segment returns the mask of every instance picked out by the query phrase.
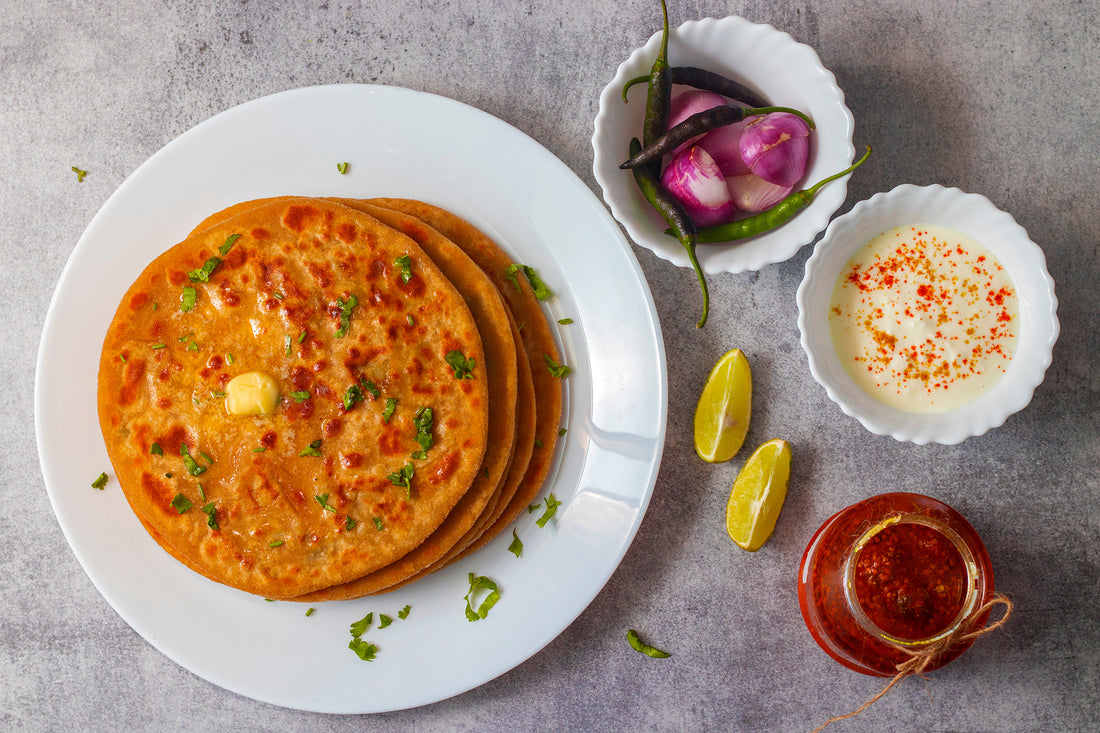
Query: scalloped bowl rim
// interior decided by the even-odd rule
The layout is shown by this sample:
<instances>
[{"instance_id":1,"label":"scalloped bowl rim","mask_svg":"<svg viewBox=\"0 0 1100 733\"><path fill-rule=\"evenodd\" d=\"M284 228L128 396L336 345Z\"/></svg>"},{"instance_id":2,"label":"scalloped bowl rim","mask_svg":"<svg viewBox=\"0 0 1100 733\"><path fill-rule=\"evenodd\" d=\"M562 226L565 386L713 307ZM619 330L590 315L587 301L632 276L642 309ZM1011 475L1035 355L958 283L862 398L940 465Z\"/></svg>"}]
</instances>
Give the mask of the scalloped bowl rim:
<instances>
[{"instance_id":1,"label":"scalloped bowl rim","mask_svg":"<svg viewBox=\"0 0 1100 733\"><path fill-rule=\"evenodd\" d=\"M870 432L918 444L956 444L999 426L1029 403L1052 360L1052 352L1059 333L1054 282L1048 272L1044 254L1011 215L999 209L985 196L938 185L921 187L905 183L888 192L875 194L832 222L805 265L805 274L796 296L801 344L808 357L811 374L844 413L859 420ZM969 236L985 246L1005 267L1017 291L1020 321L1016 351L1007 373L992 388L972 402L950 411L928 414L907 413L889 407L868 395L847 375L832 345L827 316L829 300L838 275L852 255L878 233L907 224L939 225Z\"/></svg>"},{"instance_id":2,"label":"scalloped bowl rim","mask_svg":"<svg viewBox=\"0 0 1100 733\"><path fill-rule=\"evenodd\" d=\"M722 73L765 93L773 103L799 108L811 115L817 126L802 186L807 186L848 167L854 159L853 133L855 121L832 72L825 68L815 50L768 24L755 24L739 16L686 21L669 32L669 60L672 65L697 65ZM623 103L621 93L624 82L639 75L648 74L661 40L659 31L620 64L613 79L601 92L592 141L594 152L593 171L608 207L634 242L679 267L691 267L684 249L676 240L663 232L667 225L638 192L630 173L619 169L631 136L640 136L645 105L644 92L639 88L630 97L630 103ZM787 260L822 231L846 198L848 176L824 186L811 204L784 226L734 245L699 245L698 254L702 268L709 273L756 271L766 265ZM753 58L769 58L766 64L755 62Z\"/></svg>"}]
</instances>

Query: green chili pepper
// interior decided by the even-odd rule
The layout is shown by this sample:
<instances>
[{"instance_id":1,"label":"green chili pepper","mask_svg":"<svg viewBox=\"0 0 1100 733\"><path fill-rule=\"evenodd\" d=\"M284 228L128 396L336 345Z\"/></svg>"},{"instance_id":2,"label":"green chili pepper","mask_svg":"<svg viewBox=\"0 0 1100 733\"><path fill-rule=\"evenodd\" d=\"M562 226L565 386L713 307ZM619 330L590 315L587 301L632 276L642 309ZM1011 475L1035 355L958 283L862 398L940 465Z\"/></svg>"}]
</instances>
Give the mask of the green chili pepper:
<instances>
[{"instance_id":1,"label":"green chili pepper","mask_svg":"<svg viewBox=\"0 0 1100 733\"><path fill-rule=\"evenodd\" d=\"M655 170L653 166L645 165L632 168L631 171L640 190L649 203L654 206L672 228L666 232L676 237L685 248L700 285L703 298L703 312L696 328L702 328L707 321L709 310L709 290L696 253L696 227L681 203L665 190L659 180L659 170ZM633 154L641 149L641 144L637 138L632 138L629 151Z\"/></svg>"},{"instance_id":2,"label":"green chili pepper","mask_svg":"<svg viewBox=\"0 0 1100 733\"><path fill-rule=\"evenodd\" d=\"M669 30L667 8L665 0L661 0L663 23L661 43L649 76L649 85L643 129L643 147L647 147L665 133L669 114L671 95L671 81L667 57Z\"/></svg>"},{"instance_id":3,"label":"green chili pepper","mask_svg":"<svg viewBox=\"0 0 1100 733\"><path fill-rule=\"evenodd\" d=\"M815 124L807 115L793 108L775 106L756 108L744 108L736 106L718 106L692 115L646 145L639 153L620 165L621 170L659 160L664 155L690 139L719 127L739 122L747 117L763 115L775 112L785 112L799 116L813 129Z\"/></svg>"},{"instance_id":4,"label":"green chili pepper","mask_svg":"<svg viewBox=\"0 0 1100 733\"><path fill-rule=\"evenodd\" d=\"M849 174L861 165L871 155L871 146L867 146L866 153L849 168L825 179L807 189L793 193L770 209L750 217L725 224L699 229L697 242L707 244L719 243L748 238L775 228L792 218L796 213L810 204L818 191L828 183Z\"/></svg>"},{"instance_id":5,"label":"green chili pepper","mask_svg":"<svg viewBox=\"0 0 1100 733\"><path fill-rule=\"evenodd\" d=\"M703 295L703 313L696 327L701 328L705 325L709 310L709 291L696 254L696 226L680 202L666 191L660 181L660 160L631 169L635 181L646 200L659 212L672 229L672 233L685 248L700 284ZM649 77L649 86L642 138L648 143L660 137L666 129L671 93L671 82L667 57L669 29L666 1L661 0L663 23L661 43ZM630 156L634 155L642 149L642 143L634 137L630 143Z\"/></svg>"},{"instance_id":6,"label":"green chili pepper","mask_svg":"<svg viewBox=\"0 0 1100 733\"><path fill-rule=\"evenodd\" d=\"M695 67L670 67L671 84L691 86L695 88L713 92L742 103L750 107L760 107L769 106L770 102L764 97L753 90L729 78L708 70ZM634 85L648 81L648 74L631 79L624 84L622 95L623 101L627 102L627 92Z\"/></svg>"}]
</instances>

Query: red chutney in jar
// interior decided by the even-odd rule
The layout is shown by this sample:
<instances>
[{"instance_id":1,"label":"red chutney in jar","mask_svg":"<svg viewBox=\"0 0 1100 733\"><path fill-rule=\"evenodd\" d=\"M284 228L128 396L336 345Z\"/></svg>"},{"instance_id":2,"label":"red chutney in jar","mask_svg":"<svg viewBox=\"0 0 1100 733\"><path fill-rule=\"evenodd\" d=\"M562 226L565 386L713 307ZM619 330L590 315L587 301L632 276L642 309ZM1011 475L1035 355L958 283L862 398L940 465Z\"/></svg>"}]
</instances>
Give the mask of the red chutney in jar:
<instances>
[{"instance_id":1,"label":"red chutney in jar","mask_svg":"<svg viewBox=\"0 0 1100 733\"><path fill-rule=\"evenodd\" d=\"M964 518L946 504L919 494L894 493L879 495L850 506L827 520L812 538L804 554L798 580L800 606L809 631L821 648L844 666L869 675L894 676L897 665L909 659L910 654L965 627L981 628L989 614L974 615L993 595L993 575L990 559L978 535ZM947 664L965 651L972 642L963 642L948 649L929 666L928 671Z\"/></svg>"}]
</instances>

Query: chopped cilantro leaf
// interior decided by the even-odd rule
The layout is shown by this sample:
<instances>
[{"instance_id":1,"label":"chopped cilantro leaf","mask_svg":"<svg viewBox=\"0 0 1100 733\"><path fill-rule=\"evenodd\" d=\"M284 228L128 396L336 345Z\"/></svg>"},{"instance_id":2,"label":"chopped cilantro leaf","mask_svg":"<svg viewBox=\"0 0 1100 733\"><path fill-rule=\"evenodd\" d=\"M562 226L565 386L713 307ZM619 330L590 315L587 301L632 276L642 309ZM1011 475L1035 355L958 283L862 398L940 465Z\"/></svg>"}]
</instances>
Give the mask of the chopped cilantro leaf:
<instances>
[{"instance_id":1,"label":"chopped cilantro leaf","mask_svg":"<svg viewBox=\"0 0 1100 733\"><path fill-rule=\"evenodd\" d=\"M371 394L373 398L377 399L382 395L378 387L369 379L361 379L362 388L367 392Z\"/></svg>"},{"instance_id":2,"label":"chopped cilantro leaf","mask_svg":"<svg viewBox=\"0 0 1100 733\"><path fill-rule=\"evenodd\" d=\"M422 407L415 413L414 424L417 430L416 439L421 448L420 454L420 458L426 457L426 452L433 444L432 427L433 429L433 412L431 408L426 407Z\"/></svg>"},{"instance_id":3,"label":"chopped cilantro leaf","mask_svg":"<svg viewBox=\"0 0 1100 733\"><path fill-rule=\"evenodd\" d=\"M403 620L407 618L411 609L411 605L405 605L398 613L398 617Z\"/></svg>"},{"instance_id":4,"label":"chopped cilantro leaf","mask_svg":"<svg viewBox=\"0 0 1100 733\"><path fill-rule=\"evenodd\" d=\"M670 656L669 653L659 650L642 642L635 630L632 629L627 631L627 639L632 648L636 651L653 658L666 658Z\"/></svg>"},{"instance_id":5,"label":"chopped cilantro leaf","mask_svg":"<svg viewBox=\"0 0 1100 733\"><path fill-rule=\"evenodd\" d=\"M349 516L345 516L345 530L350 531L354 529L358 524L356 520Z\"/></svg>"},{"instance_id":6,"label":"chopped cilantro leaf","mask_svg":"<svg viewBox=\"0 0 1100 733\"><path fill-rule=\"evenodd\" d=\"M394 265L399 268L402 282L407 284L411 279L413 275L411 269L411 260L409 255L403 255L395 259Z\"/></svg>"},{"instance_id":7,"label":"chopped cilantro leaf","mask_svg":"<svg viewBox=\"0 0 1100 733\"><path fill-rule=\"evenodd\" d=\"M182 288L180 307L181 312L188 312L192 310L196 304L197 298L197 291L194 287L186 286Z\"/></svg>"},{"instance_id":8,"label":"chopped cilantro leaf","mask_svg":"<svg viewBox=\"0 0 1100 733\"><path fill-rule=\"evenodd\" d=\"M489 611L500 598L500 592L496 583L486 576L475 576L472 571L468 575L470 588L465 597L466 603L465 615L468 621L472 622L486 618ZM474 602L478 591L490 591L475 609Z\"/></svg>"},{"instance_id":9,"label":"chopped cilantro leaf","mask_svg":"<svg viewBox=\"0 0 1100 733\"><path fill-rule=\"evenodd\" d=\"M383 629L390 625L393 621L392 617L384 614L379 614L379 624L378 628Z\"/></svg>"},{"instance_id":10,"label":"chopped cilantro leaf","mask_svg":"<svg viewBox=\"0 0 1100 733\"><path fill-rule=\"evenodd\" d=\"M228 253L235 243L241 236L241 234L231 234L219 248L219 252L223 257L228 254Z\"/></svg>"},{"instance_id":11,"label":"chopped cilantro leaf","mask_svg":"<svg viewBox=\"0 0 1100 733\"><path fill-rule=\"evenodd\" d=\"M189 474L193 476L197 476L205 472L208 468L198 464L190 454L188 447L185 443L181 443L180 454L183 458L184 464Z\"/></svg>"},{"instance_id":12,"label":"chopped cilantro leaf","mask_svg":"<svg viewBox=\"0 0 1100 733\"><path fill-rule=\"evenodd\" d=\"M535 270L531 267L526 265L522 265L522 270L528 281L536 298L540 301L545 301L552 297L553 293L541 279Z\"/></svg>"},{"instance_id":13,"label":"chopped cilantro leaf","mask_svg":"<svg viewBox=\"0 0 1100 733\"><path fill-rule=\"evenodd\" d=\"M395 411L398 400L395 398L387 398L386 401L385 407L382 414L383 422L387 424Z\"/></svg>"},{"instance_id":14,"label":"chopped cilantro leaf","mask_svg":"<svg viewBox=\"0 0 1100 733\"><path fill-rule=\"evenodd\" d=\"M216 506L214 502L210 502L201 508L202 511L207 514L207 523L210 528L215 529L220 529L216 519Z\"/></svg>"},{"instance_id":15,"label":"chopped cilantro leaf","mask_svg":"<svg viewBox=\"0 0 1100 733\"><path fill-rule=\"evenodd\" d=\"M506 279L510 281L517 291L523 292L518 279L516 276L516 272L520 269L520 265L515 264L511 264L505 268L504 275Z\"/></svg>"},{"instance_id":16,"label":"chopped cilantro leaf","mask_svg":"<svg viewBox=\"0 0 1100 733\"><path fill-rule=\"evenodd\" d=\"M322 454L319 449L322 443L321 438L312 442L304 449L299 453L299 457L308 456L320 457Z\"/></svg>"},{"instance_id":17,"label":"chopped cilantro leaf","mask_svg":"<svg viewBox=\"0 0 1100 733\"><path fill-rule=\"evenodd\" d=\"M350 632L353 637L358 638L362 636L370 627L373 623L373 612L368 612L363 618L358 621L354 622L350 625Z\"/></svg>"},{"instance_id":18,"label":"chopped cilantro leaf","mask_svg":"<svg viewBox=\"0 0 1100 733\"><path fill-rule=\"evenodd\" d=\"M300 404L311 397L310 391L305 390L300 391L296 391L291 393L291 397Z\"/></svg>"},{"instance_id":19,"label":"chopped cilantro leaf","mask_svg":"<svg viewBox=\"0 0 1100 733\"><path fill-rule=\"evenodd\" d=\"M172 507L176 509L179 514L185 513L187 511L194 505L183 493L178 493L170 503Z\"/></svg>"},{"instance_id":20,"label":"chopped cilantro leaf","mask_svg":"<svg viewBox=\"0 0 1100 733\"><path fill-rule=\"evenodd\" d=\"M358 384L353 384L347 389L343 398L343 406L345 411L349 410L358 402L364 399L363 393Z\"/></svg>"},{"instance_id":21,"label":"chopped cilantro leaf","mask_svg":"<svg viewBox=\"0 0 1100 733\"><path fill-rule=\"evenodd\" d=\"M540 528L545 526L555 514L561 502L557 500L553 493L549 493L545 501L546 509L540 518L535 522Z\"/></svg>"},{"instance_id":22,"label":"chopped cilantro leaf","mask_svg":"<svg viewBox=\"0 0 1100 733\"><path fill-rule=\"evenodd\" d=\"M195 341L191 341L189 345L186 348L187 351L198 351L198 346L196 342Z\"/></svg>"},{"instance_id":23,"label":"chopped cilantro leaf","mask_svg":"<svg viewBox=\"0 0 1100 733\"><path fill-rule=\"evenodd\" d=\"M359 638L353 638L349 643L349 647L362 661L373 661L377 653L377 647L375 644L366 642Z\"/></svg>"},{"instance_id":24,"label":"chopped cilantro leaf","mask_svg":"<svg viewBox=\"0 0 1100 733\"><path fill-rule=\"evenodd\" d=\"M341 311L340 318L340 327L335 333L336 338L342 338L347 334L350 327L350 318L353 310L358 304L357 296L350 294L347 300L338 299L337 303Z\"/></svg>"},{"instance_id":25,"label":"chopped cilantro leaf","mask_svg":"<svg viewBox=\"0 0 1100 733\"><path fill-rule=\"evenodd\" d=\"M104 471L91 483L91 487L99 490L103 490L108 482L108 476Z\"/></svg>"},{"instance_id":26,"label":"chopped cilantro leaf","mask_svg":"<svg viewBox=\"0 0 1100 733\"><path fill-rule=\"evenodd\" d=\"M555 361L551 355L544 353L544 360L551 375L557 378L564 378L571 372L571 368L565 365L559 364Z\"/></svg>"},{"instance_id":27,"label":"chopped cilantro leaf","mask_svg":"<svg viewBox=\"0 0 1100 733\"><path fill-rule=\"evenodd\" d=\"M211 257L204 263L202 267L188 272L188 277L191 282L208 282L210 276L222 261L219 257Z\"/></svg>"},{"instance_id":28,"label":"chopped cilantro leaf","mask_svg":"<svg viewBox=\"0 0 1100 733\"><path fill-rule=\"evenodd\" d=\"M452 350L446 355L445 361L454 369L454 379L472 379L472 369L476 366L476 362L473 358L467 359L459 350Z\"/></svg>"},{"instance_id":29,"label":"chopped cilantro leaf","mask_svg":"<svg viewBox=\"0 0 1100 733\"><path fill-rule=\"evenodd\" d=\"M314 495L315 501L321 506L322 510L335 513L336 509L332 505L328 503L329 494Z\"/></svg>"},{"instance_id":30,"label":"chopped cilantro leaf","mask_svg":"<svg viewBox=\"0 0 1100 733\"><path fill-rule=\"evenodd\" d=\"M151 444L149 452L153 455L163 456L163 450L159 443L155 442Z\"/></svg>"},{"instance_id":31,"label":"chopped cilantro leaf","mask_svg":"<svg viewBox=\"0 0 1100 733\"><path fill-rule=\"evenodd\" d=\"M512 552L517 558L521 556L523 545L522 541L519 538L515 529L512 529L513 539L508 548L508 551Z\"/></svg>"},{"instance_id":32,"label":"chopped cilantro leaf","mask_svg":"<svg viewBox=\"0 0 1100 733\"><path fill-rule=\"evenodd\" d=\"M391 473L386 477L395 485L405 487L407 496L411 498L411 481L414 475L414 466L410 461L401 468L399 472Z\"/></svg>"},{"instance_id":33,"label":"chopped cilantro leaf","mask_svg":"<svg viewBox=\"0 0 1100 733\"><path fill-rule=\"evenodd\" d=\"M384 528L383 520L379 517L373 517L373 522L377 530L382 531Z\"/></svg>"}]
</instances>

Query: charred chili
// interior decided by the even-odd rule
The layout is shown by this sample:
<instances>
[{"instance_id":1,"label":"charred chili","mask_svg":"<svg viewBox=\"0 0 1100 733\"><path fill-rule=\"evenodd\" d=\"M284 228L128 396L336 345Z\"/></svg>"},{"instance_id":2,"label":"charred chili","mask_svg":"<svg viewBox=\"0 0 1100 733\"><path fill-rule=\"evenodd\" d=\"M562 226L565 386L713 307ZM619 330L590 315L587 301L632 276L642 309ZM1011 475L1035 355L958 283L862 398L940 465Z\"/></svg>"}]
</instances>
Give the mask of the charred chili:
<instances>
[{"instance_id":1,"label":"charred chili","mask_svg":"<svg viewBox=\"0 0 1100 733\"><path fill-rule=\"evenodd\" d=\"M768 100L750 88L731 79L711 71L695 67L671 67L668 72L672 84L689 86L699 89L713 92L742 103L750 107L762 107L771 105ZM642 75L627 81L622 90L622 98L625 103L628 90L634 85L648 81L649 75Z\"/></svg>"},{"instance_id":2,"label":"charred chili","mask_svg":"<svg viewBox=\"0 0 1100 733\"><path fill-rule=\"evenodd\" d=\"M655 161L690 139L719 127L739 122L747 117L768 114L774 112L784 112L800 116L813 130L814 122L803 113L791 108L781 107L744 108L737 106L727 105L713 108L694 114L646 144L639 154L632 157L619 166L622 170Z\"/></svg>"}]
</instances>

